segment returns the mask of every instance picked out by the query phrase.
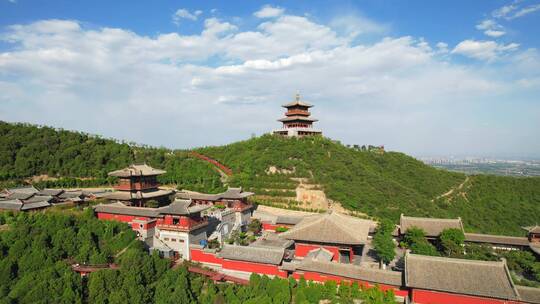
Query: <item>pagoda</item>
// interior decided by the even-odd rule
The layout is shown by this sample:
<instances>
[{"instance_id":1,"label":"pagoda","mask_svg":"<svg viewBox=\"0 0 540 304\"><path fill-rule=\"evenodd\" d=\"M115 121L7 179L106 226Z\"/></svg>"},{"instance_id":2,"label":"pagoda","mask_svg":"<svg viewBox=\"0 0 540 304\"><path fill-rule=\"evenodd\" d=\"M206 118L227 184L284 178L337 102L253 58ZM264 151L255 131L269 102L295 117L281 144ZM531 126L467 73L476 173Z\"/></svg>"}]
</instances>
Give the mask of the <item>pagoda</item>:
<instances>
[{"instance_id":1,"label":"pagoda","mask_svg":"<svg viewBox=\"0 0 540 304\"><path fill-rule=\"evenodd\" d=\"M309 110L313 105L300 100L300 94L297 93L294 101L291 102L282 106L287 109L284 118L277 120L283 123L282 129L274 130L274 134L292 137L298 137L314 135L322 135L322 131L314 129L311 125L318 119L311 118Z\"/></svg>"},{"instance_id":2,"label":"pagoda","mask_svg":"<svg viewBox=\"0 0 540 304\"><path fill-rule=\"evenodd\" d=\"M105 196L106 199L120 201L129 206L133 206L144 207L148 201L152 200L158 203L159 206L168 204L171 202L172 190L163 190L158 188L159 184L156 177L167 172L165 171L153 168L145 164L142 165L131 165L123 169L110 172L108 175L118 178L118 184L114 188L116 191Z\"/></svg>"}]
</instances>

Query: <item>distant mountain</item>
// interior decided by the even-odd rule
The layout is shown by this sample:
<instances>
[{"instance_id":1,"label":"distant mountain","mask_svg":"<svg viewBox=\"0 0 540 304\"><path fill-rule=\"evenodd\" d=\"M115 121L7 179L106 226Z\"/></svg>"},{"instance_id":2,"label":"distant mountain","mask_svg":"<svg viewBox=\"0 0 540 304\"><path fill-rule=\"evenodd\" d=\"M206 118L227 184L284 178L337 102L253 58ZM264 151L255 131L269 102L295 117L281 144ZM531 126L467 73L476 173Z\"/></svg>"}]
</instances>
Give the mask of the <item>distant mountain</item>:
<instances>
[{"instance_id":1,"label":"distant mountain","mask_svg":"<svg viewBox=\"0 0 540 304\"><path fill-rule=\"evenodd\" d=\"M400 214L437 217L462 217L468 231L518 235L523 234L520 227L540 222L540 178L518 178L484 175L469 176L434 168L400 152L364 151L347 147L326 138L314 137L297 139L267 135L223 146L199 148L194 150L233 169L234 175L227 180L230 185L242 186L258 194L257 199L280 203L294 207L295 189L300 182L321 190L332 200L340 203L344 208L359 211L375 217L397 220ZM54 178L42 185L49 186L107 184L113 181L106 176L107 172L126 166L133 162L144 163L167 170L167 174L161 177L161 182L192 190L214 192L223 191L222 177L212 164L189 155L189 151L183 151L132 145L81 133L23 124L0 123L0 183L14 182L19 183L26 178L38 175L45 175Z\"/></svg>"}]
</instances>

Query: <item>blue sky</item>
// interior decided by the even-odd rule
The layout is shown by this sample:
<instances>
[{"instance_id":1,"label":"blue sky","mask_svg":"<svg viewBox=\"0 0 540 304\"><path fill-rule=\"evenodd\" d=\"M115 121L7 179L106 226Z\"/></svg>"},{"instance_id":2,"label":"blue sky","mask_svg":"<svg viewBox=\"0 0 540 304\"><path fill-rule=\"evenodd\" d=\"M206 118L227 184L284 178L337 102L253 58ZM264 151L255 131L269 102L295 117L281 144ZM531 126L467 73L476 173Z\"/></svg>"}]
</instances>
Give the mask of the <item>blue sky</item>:
<instances>
[{"instance_id":1,"label":"blue sky","mask_svg":"<svg viewBox=\"0 0 540 304\"><path fill-rule=\"evenodd\" d=\"M265 133L280 126L276 121L283 113L279 106L291 99L297 90L316 107L311 111L320 120L317 124L327 136L351 144L383 144L390 149L418 155L540 156L540 1L241 1L16 1L0 0L0 119L50 125L148 144L178 148L223 144Z\"/></svg>"}]
</instances>

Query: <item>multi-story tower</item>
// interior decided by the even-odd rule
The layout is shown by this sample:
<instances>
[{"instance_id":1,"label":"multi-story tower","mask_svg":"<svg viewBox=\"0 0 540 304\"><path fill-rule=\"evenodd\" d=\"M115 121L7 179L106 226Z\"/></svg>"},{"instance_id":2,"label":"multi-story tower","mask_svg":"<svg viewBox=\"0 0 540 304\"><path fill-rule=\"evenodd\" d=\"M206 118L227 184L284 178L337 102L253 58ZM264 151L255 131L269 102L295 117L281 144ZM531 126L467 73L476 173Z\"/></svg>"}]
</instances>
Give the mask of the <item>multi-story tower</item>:
<instances>
[{"instance_id":1,"label":"multi-story tower","mask_svg":"<svg viewBox=\"0 0 540 304\"><path fill-rule=\"evenodd\" d=\"M124 202L126 205L144 207L148 201L152 200L158 203L158 206L151 206L156 207L168 204L171 202L171 197L174 191L168 190L162 190L158 188L159 184L157 180L157 176L166 173L165 171L153 168L145 164L141 165L131 165L123 169L110 172L108 176L113 176L118 178L118 183L114 188L116 191L104 197L110 200L115 200Z\"/></svg>"},{"instance_id":2,"label":"multi-story tower","mask_svg":"<svg viewBox=\"0 0 540 304\"><path fill-rule=\"evenodd\" d=\"M274 130L274 134L292 137L298 136L321 135L322 131L314 129L311 125L318 119L311 118L309 110L313 105L300 100L300 95L296 94L295 100L282 106L287 109L284 118L277 120L283 123L282 129Z\"/></svg>"}]
</instances>

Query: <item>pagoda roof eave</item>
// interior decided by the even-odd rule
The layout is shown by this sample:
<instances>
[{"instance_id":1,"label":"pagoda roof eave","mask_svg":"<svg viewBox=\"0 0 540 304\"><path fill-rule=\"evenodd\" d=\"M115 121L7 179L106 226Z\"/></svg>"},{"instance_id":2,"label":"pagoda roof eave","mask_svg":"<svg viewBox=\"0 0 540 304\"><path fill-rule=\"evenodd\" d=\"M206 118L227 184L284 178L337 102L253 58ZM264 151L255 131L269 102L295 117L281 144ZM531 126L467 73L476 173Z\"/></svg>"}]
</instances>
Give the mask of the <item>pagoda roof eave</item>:
<instances>
[{"instance_id":1,"label":"pagoda roof eave","mask_svg":"<svg viewBox=\"0 0 540 304\"><path fill-rule=\"evenodd\" d=\"M319 120L313 118L302 116L287 116L289 117L285 117L278 120L276 121L283 122L298 121L315 122Z\"/></svg>"},{"instance_id":2,"label":"pagoda roof eave","mask_svg":"<svg viewBox=\"0 0 540 304\"><path fill-rule=\"evenodd\" d=\"M313 107L313 105L305 102L299 101L295 101L290 103L284 104L281 106L285 108L297 106L301 106L309 108Z\"/></svg>"}]
</instances>

